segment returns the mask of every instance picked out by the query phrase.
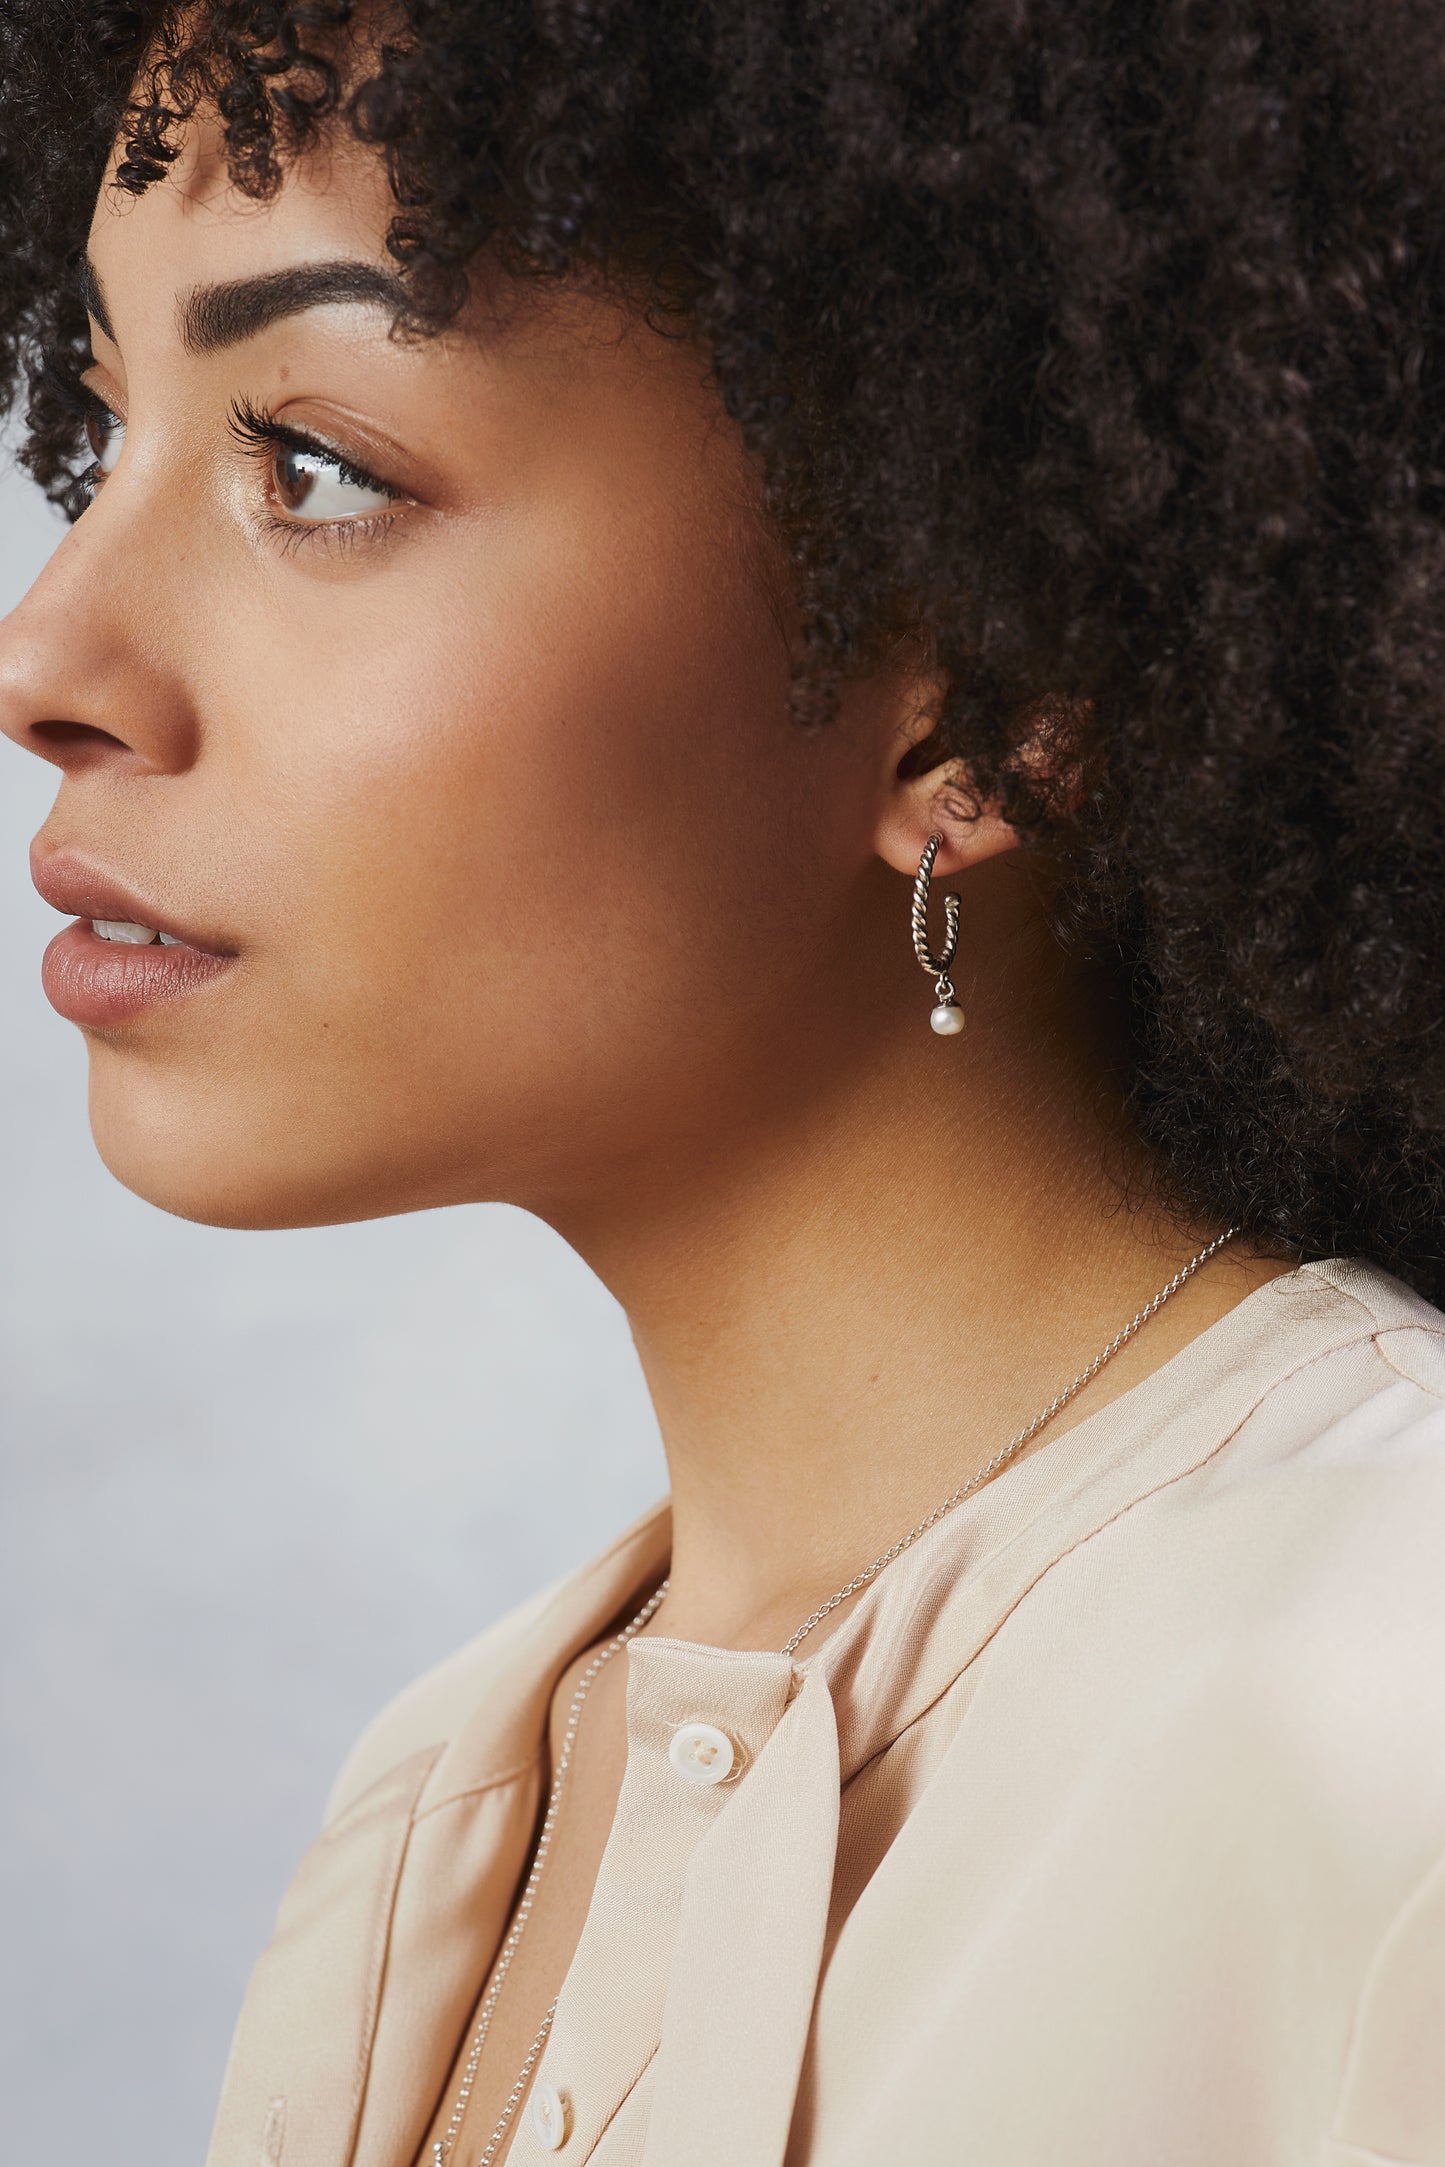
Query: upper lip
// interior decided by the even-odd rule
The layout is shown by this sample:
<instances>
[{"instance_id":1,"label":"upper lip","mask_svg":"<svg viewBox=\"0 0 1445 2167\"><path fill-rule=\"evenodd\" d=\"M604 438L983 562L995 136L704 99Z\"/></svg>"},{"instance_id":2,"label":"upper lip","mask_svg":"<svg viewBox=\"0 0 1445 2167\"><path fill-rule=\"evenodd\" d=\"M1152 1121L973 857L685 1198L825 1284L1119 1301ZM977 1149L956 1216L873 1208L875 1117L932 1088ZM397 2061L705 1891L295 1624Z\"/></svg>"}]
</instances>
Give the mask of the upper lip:
<instances>
[{"instance_id":1,"label":"upper lip","mask_svg":"<svg viewBox=\"0 0 1445 2167\"><path fill-rule=\"evenodd\" d=\"M215 954L235 953L221 942L202 935L152 905L111 874L66 851L44 854L36 848L31 855L32 880L41 897L57 910L81 919L136 923L164 933L189 946Z\"/></svg>"}]
</instances>

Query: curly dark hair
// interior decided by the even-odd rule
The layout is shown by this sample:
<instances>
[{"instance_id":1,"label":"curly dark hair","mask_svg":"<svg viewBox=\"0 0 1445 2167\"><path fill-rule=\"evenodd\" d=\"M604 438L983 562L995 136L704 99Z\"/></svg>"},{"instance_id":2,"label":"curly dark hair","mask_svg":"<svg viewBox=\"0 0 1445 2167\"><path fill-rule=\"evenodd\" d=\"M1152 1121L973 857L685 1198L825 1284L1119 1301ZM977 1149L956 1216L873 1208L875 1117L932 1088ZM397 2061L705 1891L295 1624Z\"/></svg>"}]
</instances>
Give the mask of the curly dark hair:
<instances>
[{"instance_id":1,"label":"curly dark hair","mask_svg":"<svg viewBox=\"0 0 1445 2167\"><path fill-rule=\"evenodd\" d=\"M62 381L88 349L75 268L108 149L120 137L119 186L140 192L165 176L188 114L218 110L239 186L264 197L318 130L348 126L387 160L397 207L390 239L423 334L452 318L482 257L522 280L600 279L710 349L720 395L756 458L767 505L790 549L806 631L798 700L816 717L840 681L910 635L924 640L951 688L925 758L954 757L1061 866L1060 929L1118 974L1132 1023L1131 1109L1170 1196L1195 1219L1234 1223L1295 1253L1362 1253L1445 1299L1445 377L1445 37L1424 0L933 0L390 0L383 16L340 0L8 0L0 33L0 362L31 379L29 465L73 509L76 423ZM1063 802L1032 754L1040 715L1066 718L1076 785Z\"/></svg>"}]
</instances>

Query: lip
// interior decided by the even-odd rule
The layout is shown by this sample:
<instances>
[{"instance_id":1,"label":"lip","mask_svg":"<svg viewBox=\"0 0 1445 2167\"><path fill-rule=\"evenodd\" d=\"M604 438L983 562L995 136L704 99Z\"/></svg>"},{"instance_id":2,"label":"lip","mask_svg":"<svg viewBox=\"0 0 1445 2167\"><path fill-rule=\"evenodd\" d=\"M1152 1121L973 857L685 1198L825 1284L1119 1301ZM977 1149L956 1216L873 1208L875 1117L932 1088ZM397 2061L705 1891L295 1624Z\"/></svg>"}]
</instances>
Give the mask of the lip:
<instances>
[{"instance_id":1,"label":"lip","mask_svg":"<svg viewBox=\"0 0 1445 2167\"><path fill-rule=\"evenodd\" d=\"M66 849L44 853L33 847L31 855L31 873L34 886L45 901L65 915L85 920L132 922L151 927L201 953L230 957L233 953L225 942L172 918L118 878Z\"/></svg>"},{"instance_id":2,"label":"lip","mask_svg":"<svg viewBox=\"0 0 1445 2167\"><path fill-rule=\"evenodd\" d=\"M110 1030L156 1005L203 988L225 974L239 960L234 952L176 922L112 876L71 855L42 856L32 853L32 877L39 894L56 909L75 914L75 921L49 942L42 964L42 983L47 997L60 1015L88 1030ZM94 919L134 922L168 934L175 945L130 945L103 940L93 930Z\"/></svg>"}]
</instances>

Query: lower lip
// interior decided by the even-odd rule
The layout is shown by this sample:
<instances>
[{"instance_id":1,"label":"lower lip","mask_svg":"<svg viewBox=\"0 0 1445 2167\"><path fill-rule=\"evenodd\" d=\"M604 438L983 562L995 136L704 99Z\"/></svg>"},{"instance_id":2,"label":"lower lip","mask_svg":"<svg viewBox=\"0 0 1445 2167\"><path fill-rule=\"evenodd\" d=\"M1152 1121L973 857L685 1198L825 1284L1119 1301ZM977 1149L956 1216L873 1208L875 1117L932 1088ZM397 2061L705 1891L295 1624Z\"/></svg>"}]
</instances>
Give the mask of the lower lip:
<instances>
[{"instance_id":1,"label":"lower lip","mask_svg":"<svg viewBox=\"0 0 1445 2167\"><path fill-rule=\"evenodd\" d=\"M75 921L46 947L41 976L46 996L59 1014L83 1028L102 1030L118 1025L146 1010L214 982L235 964L235 956L206 953L185 945L127 944L105 940L96 935L89 921Z\"/></svg>"}]
</instances>

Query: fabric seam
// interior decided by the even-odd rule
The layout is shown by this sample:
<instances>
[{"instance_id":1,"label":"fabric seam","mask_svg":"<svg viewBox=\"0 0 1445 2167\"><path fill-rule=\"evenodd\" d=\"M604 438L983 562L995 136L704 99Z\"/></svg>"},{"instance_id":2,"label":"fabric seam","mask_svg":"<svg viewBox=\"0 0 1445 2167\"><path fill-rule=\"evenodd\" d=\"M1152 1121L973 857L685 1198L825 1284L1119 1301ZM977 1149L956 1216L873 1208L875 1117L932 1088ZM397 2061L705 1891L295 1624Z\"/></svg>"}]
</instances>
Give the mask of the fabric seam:
<instances>
[{"instance_id":1,"label":"fabric seam","mask_svg":"<svg viewBox=\"0 0 1445 2167\"><path fill-rule=\"evenodd\" d=\"M654 2044L636 2075L612 2106L597 2133L595 2140L581 2160L581 2167L586 2167L586 2162L593 2159L611 2127L631 2099L652 2068L657 2058L661 2041Z\"/></svg>"},{"instance_id":2,"label":"fabric seam","mask_svg":"<svg viewBox=\"0 0 1445 2167\"><path fill-rule=\"evenodd\" d=\"M411 1819L413 1827L461 1802L483 1796L488 1792L514 1783L536 1772L541 1756L540 1750L530 1758L484 1779L462 1791L451 1793L445 1798L413 1812ZM438 1749L433 1764L440 1758L447 1746L444 1742Z\"/></svg>"},{"instance_id":3,"label":"fabric seam","mask_svg":"<svg viewBox=\"0 0 1445 2167\"><path fill-rule=\"evenodd\" d=\"M1445 1404L1445 1393L1422 1383L1399 1365L1381 1342L1386 1335L1401 1330L1420 1330L1437 1339L1445 1339L1445 1330L1437 1330L1423 1326L1392 1326L1379 1328L1375 1336L1375 1345L1380 1358L1400 1380L1423 1392L1441 1404Z\"/></svg>"},{"instance_id":4,"label":"fabric seam","mask_svg":"<svg viewBox=\"0 0 1445 2167\"><path fill-rule=\"evenodd\" d=\"M1370 1994L1386 1963L1389 1946L1394 1935L1445 1865L1445 1846L1433 1855L1423 1871L1411 1885L1384 1927L1366 1965L1354 2005L1338 2083L1328 2126L1328 2142L1348 2146L1351 2140L1337 2134L1345 2091L1352 2078L1355 2055L1364 2033L1364 2010ZM1395 2162L1390 2155L1377 2155L1391 2167L1412 2167L1410 2162Z\"/></svg>"},{"instance_id":5,"label":"fabric seam","mask_svg":"<svg viewBox=\"0 0 1445 2167\"><path fill-rule=\"evenodd\" d=\"M354 2088L352 2125L345 2155L347 2167L352 2167L358 2147L373 2070L376 2029L385 1989L398 1896L417 1819L414 1809L408 1813L392 1876L388 1900L373 1943L373 1977L365 2008ZM443 1749L438 1748L421 1772L415 1796L419 1797Z\"/></svg>"},{"instance_id":6,"label":"fabric seam","mask_svg":"<svg viewBox=\"0 0 1445 2167\"><path fill-rule=\"evenodd\" d=\"M1426 2163L1407 2161L1393 2154L1387 2155L1366 2147L1359 2147L1328 2136L1325 2141L1328 2152L1344 2152L1347 2156L1347 2167L1426 2167ZM1332 2167L1332 2163L1326 2157L1322 2167Z\"/></svg>"},{"instance_id":7,"label":"fabric seam","mask_svg":"<svg viewBox=\"0 0 1445 2167\"><path fill-rule=\"evenodd\" d=\"M1378 1324L1311 1354L1273 1380L1217 1442L1197 1460L1133 1496L1062 1549L1053 1554L1012 1598L957 1672L917 1714L853 1772L843 1786L845 1790L922 1722L969 1672L1017 1610L1054 1569L1144 1503L1199 1473L1233 1442L1276 1390L1321 1362L1358 1345L1373 1344L1383 1361L1385 1357L1378 1347ZM1020 1542L1028 1531L1022 1528L1014 1539ZM1367 1316L1365 1305L1352 1296Z\"/></svg>"}]
</instances>

